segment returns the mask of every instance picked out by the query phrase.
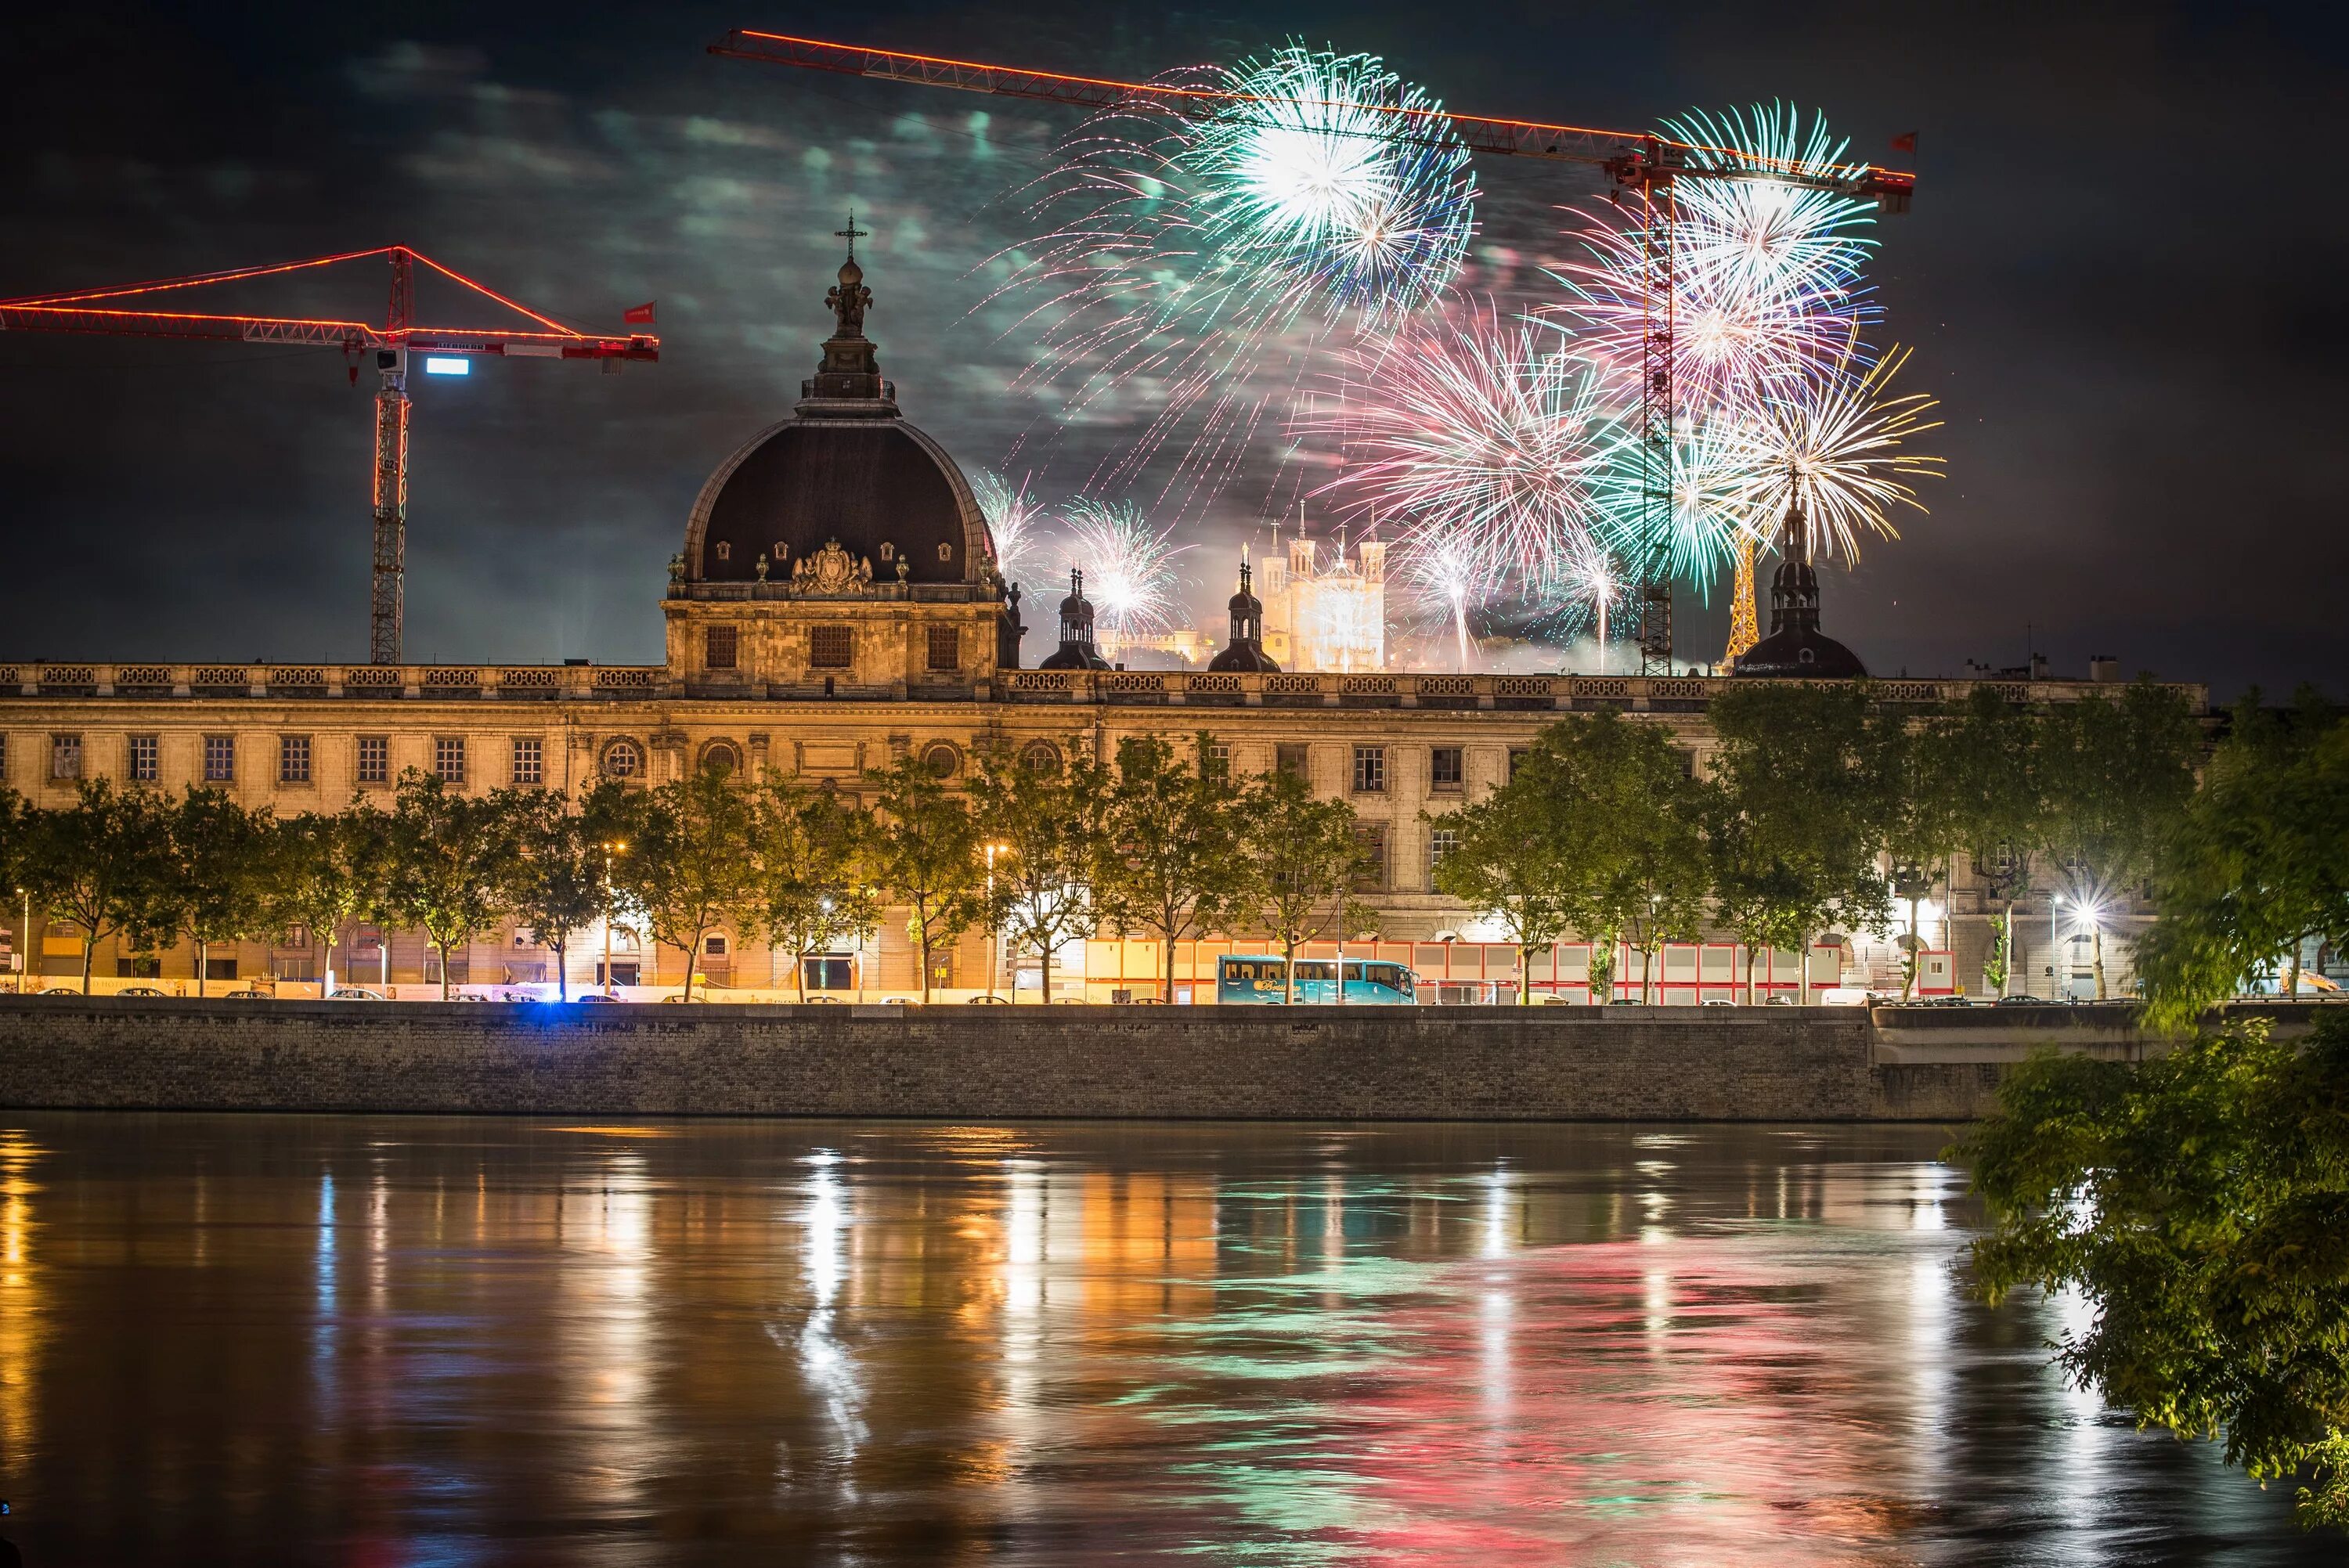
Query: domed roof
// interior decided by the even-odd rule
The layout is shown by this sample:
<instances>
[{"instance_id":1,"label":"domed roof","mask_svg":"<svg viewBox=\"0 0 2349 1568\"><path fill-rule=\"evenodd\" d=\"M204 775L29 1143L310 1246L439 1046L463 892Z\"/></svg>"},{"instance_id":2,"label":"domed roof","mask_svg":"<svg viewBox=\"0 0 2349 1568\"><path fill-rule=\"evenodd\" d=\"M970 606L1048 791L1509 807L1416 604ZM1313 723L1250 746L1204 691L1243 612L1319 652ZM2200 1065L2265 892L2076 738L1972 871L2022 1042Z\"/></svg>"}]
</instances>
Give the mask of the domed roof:
<instances>
[{"instance_id":1,"label":"domed roof","mask_svg":"<svg viewBox=\"0 0 2349 1568\"><path fill-rule=\"evenodd\" d=\"M825 301L835 315L835 332L823 345L823 359L791 418L770 427L734 452L705 482L689 517L684 558L686 583L750 583L765 578L787 583L795 565L834 543L856 562L869 563L875 582L945 583L987 584L995 554L984 517L964 475L939 442L901 418L892 385L883 380L862 323L873 299L852 253Z\"/></svg>"},{"instance_id":2,"label":"domed roof","mask_svg":"<svg viewBox=\"0 0 2349 1568\"><path fill-rule=\"evenodd\" d=\"M1732 674L1736 676L1815 678L1862 678L1868 672L1856 654L1821 631L1817 573L1809 560L1806 520L1798 505L1791 504L1784 521L1785 557L1776 570L1772 586L1772 631L1737 658Z\"/></svg>"},{"instance_id":3,"label":"domed roof","mask_svg":"<svg viewBox=\"0 0 2349 1568\"><path fill-rule=\"evenodd\" d=\"M706 482L689 521L685 554L688 582L756 581L758 560L765 555L772 580L788 580L792 564L835 542L853 557L872 562L876 581L895 581L900 560L913 583L983 583L994 555L982 513L962 472L937 441L899 417L850 419L800 416L770 427L736 451Z\"/></svg>"}]
</instances>

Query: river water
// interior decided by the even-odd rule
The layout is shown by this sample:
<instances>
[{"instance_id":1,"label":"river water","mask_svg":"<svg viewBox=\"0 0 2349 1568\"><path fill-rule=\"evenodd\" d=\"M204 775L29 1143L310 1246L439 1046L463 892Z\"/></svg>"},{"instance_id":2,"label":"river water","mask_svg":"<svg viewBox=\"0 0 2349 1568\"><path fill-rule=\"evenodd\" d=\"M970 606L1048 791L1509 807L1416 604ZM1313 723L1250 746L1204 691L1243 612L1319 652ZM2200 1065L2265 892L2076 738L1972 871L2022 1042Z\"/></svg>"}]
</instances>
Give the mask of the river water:
<instances>
[{"instance_id":1,"label":"river water","mask_svg":"<svg viewBox=\"0 0 2349 1568\"><path fill-rule=\"evenodd\" d=\"M35 1563L1015 1563L1455 1564L2335 1563L2343 1544L2298 1532L2287 1495L2227 1472L2212 1448L2136 1432L2052 1372L2043 1346L2067 1321L2062 1303L1973 1304L1951 1267L1978 1214L1930 1129L994 1125L0 1114L0 1491L16 1510L0 1527Z\"/></svg>"}]
</instances>

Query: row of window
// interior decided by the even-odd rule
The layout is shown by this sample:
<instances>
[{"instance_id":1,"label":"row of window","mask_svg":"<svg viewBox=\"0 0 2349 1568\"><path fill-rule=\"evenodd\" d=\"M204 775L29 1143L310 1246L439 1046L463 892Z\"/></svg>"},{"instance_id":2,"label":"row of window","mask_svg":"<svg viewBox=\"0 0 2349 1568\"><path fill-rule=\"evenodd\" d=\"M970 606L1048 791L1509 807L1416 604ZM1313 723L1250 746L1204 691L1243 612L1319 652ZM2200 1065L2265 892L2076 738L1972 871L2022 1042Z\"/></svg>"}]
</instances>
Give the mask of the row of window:
<instances>
[{"instance_id":1,"label":"row of window","mask_svg":"<svg viewBox=\"0 0 2349 1568\"><path fill-rule=\"evenodd\" d=\"M853 668L854 645L854 628L845 624L818 624L810 629L810 668L817 670L844 671ZM710 671L734 671L740 667L740 627L719 623L704 626L704 668ZM926 669L933 673L954 673L961 667L960 628L950 624L932 624L926 628Z\"/></svg>"},{"instance_id":2,"label":"row of window","mask_svg":"<svg viewBox=\"0 0 2349 1568\"><path fill-rule=\"evenodd\" d=\"M276 781L281 784L306 784L313 781L314 741L309 735L282 735L276 738ZM238 778L237 737L231 735L204 735L201 742L201 779L204 783L231 784ZM391 783L390 738L387 736L357 737L355 779L360 784ZM508 779L514 785L540 785L545 781L544 743L540 738L512 738ZM78 733L51 734L47 778L60 781L80 779L86 773L84 738ZM160 736L134 735L127 738L124 776L130 782L151 783L160 780ZM464 784L468 776L468 741L462 737L435 737L432 742L432 772L448 783ZM5 774L6 738L0 735L0 774Z\"/></svg>"}]
</instances>

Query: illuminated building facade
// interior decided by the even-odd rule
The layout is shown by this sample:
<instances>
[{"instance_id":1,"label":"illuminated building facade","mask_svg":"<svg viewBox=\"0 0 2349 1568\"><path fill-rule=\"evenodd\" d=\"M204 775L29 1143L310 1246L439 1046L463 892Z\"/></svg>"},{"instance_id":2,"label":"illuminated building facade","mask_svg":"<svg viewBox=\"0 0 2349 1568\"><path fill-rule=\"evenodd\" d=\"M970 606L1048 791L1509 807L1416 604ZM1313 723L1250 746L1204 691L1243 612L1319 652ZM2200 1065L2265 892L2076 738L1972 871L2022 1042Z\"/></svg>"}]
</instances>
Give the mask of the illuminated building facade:
<instances>
[{"instance_id":1,"label":"illuminated building facade","mask_svg":"<svg viewBox=\"0 0 2349 1568\"><path fill-rule=\"evenodd\" d=\"M1292 542L1234 597L1234 637L1251 645L1203 669L1117 670L1092 642L1092 611L1079 591L1061 603L1059 651L1022 669L1020 589L1002 580L987 525L954 459L903 416L861 327L868 295L852 259L831 294L835 330L792 415L761 431L723 460L695 499L662 601L667 657L657 665L0 662L0 779L39 807L64 807L85 778L160 789L212 786L283 816L388 798L404 771L420 769L466 791L529 785L578 793L600 777L651 785L708 767L830 782L853 799L867 771L912 754L951 780L993 749L1029 758L1113 750L1125 736L1209 737L1240 775L1290 769L1356 809L1373 868L1361 887L1388 946L1432 978L1491 981L1496 959L1473 913L1430 886L1445 842L1433 819L1506 780L1514 757L1561 715L1613 708L1667 729L1694 770L1705 768L1713 678L1398 672L1385 666L1383 545ZM1948 983L1978 989L1993 907L1967 867L1930 904L1923 934ZM920 985L903 920L894 915L854 950L812 959L805 975L820 988L900 995ZM437 985L438 965L419 933L344 932L334 966L359 984ZM552 955L511 929L475 944L450 975L474 988L552 983ZM694 966L719 989L790 991L792 966L743 933L719 932ZM1106 943L1071 957L1070 990L1138 989L1159 966L1152 944ZM1735 945L1718 942L1667 955L1662 977L1671 1001L1731 994ZM323 944L303 941L240 946L219 977L312 979L326 965ZM2016 989L2041 985L2051 883L2047 877L2017 907ZM964 994L1014 978L977 933L942 958L933 982ZM192 976L191 950L147 955L100 949L108 985ZM610 978L623 985L681 979L684 954L657 955L620 933ZM1863 943L1812 963L1812 990L1854 975L1882 984L1886 966ZM1588 954L1580 949L1537 962L1529 983L1578 995ZM79 938L48 927L34 958L46 974L78 974ZM1971 681L1880 682L1887 701L1929 704L1961 696ZM2075 700L2096 682L1992 681L2018 701ZM1184 986L1212 974L1212 951L1250 948L1245 932L1182 957ZM600 933L573 945L573 984L600 980ZM2107 913L2106 937L2123 937L2143 909L2122 899ZM2108 969L2126 977L2125 942L2106 941Z\"/></svg>"}]
</instances>

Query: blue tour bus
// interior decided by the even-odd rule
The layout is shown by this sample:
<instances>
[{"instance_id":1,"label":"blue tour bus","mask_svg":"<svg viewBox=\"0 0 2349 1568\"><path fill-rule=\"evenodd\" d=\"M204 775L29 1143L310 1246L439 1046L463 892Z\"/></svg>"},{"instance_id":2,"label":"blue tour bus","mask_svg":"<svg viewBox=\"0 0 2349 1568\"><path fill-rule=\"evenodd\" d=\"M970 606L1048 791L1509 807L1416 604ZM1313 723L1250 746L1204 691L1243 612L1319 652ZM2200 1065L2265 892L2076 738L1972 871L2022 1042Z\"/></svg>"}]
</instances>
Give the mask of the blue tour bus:
<instances>
[{"instance_id":1,"label":"blue tour bus","mask_svg":"<svg viewBox=\"0 0 2349 1568\"><path fill-rule=\"evenodd\" d=\"M1226 955L1218 961L1218 1004L1285 1005L1284 962L1276 955ZM1417 1001L1413 972L1408 965L1394 962L1346 958L1342 1002L1349 1005L1414 1005ZM1296 999L1299 1004L1329 1004L1338 1001L1336 961L1299 959L1296 964Z\"/></svg>"}]
</instances>

